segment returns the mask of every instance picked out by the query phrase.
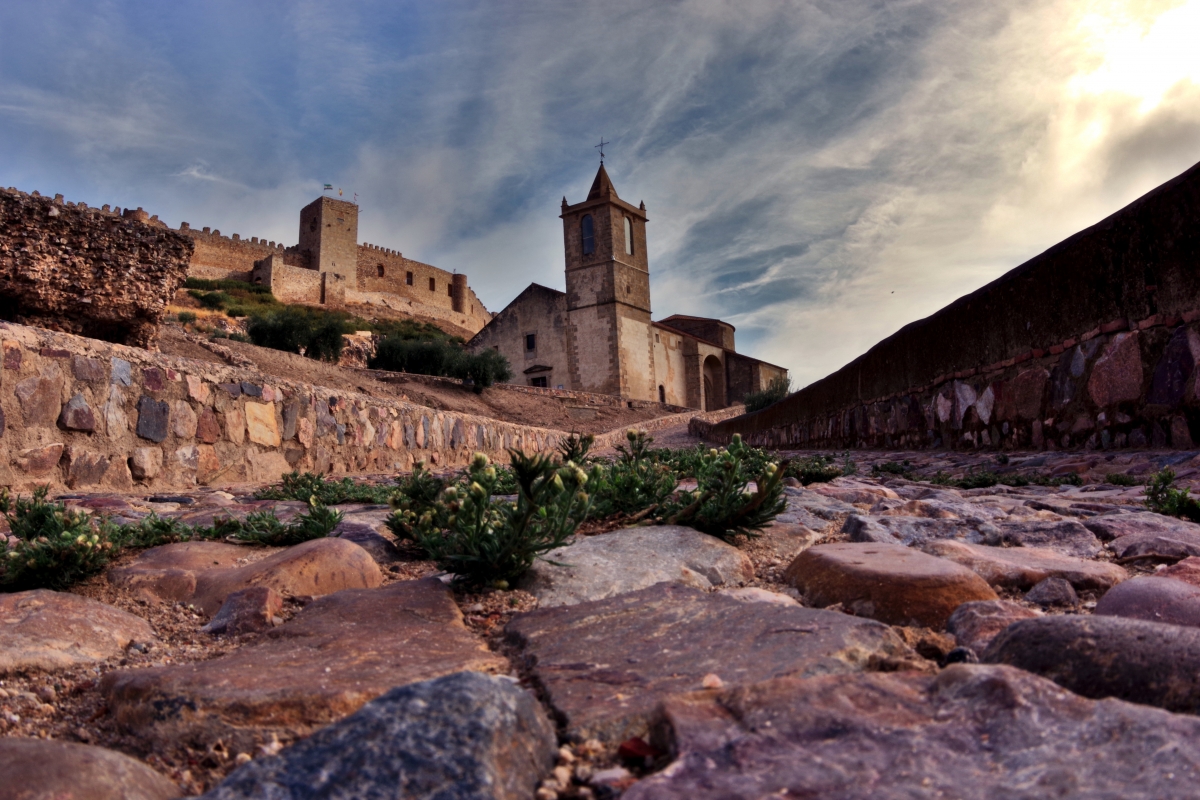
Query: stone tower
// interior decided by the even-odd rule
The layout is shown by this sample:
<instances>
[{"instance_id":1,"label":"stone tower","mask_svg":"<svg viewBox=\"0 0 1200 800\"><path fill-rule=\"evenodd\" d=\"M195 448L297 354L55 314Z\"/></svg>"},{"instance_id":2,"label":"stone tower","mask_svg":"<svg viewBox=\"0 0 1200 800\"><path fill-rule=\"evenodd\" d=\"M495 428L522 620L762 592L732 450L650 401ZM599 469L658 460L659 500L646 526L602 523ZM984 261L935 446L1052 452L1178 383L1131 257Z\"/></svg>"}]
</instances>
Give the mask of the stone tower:
<instances>
[{"instance_id":1,"label":"stone tower","mask_svg":"<svg viewBox=\"0 0 1200 800\"><path fill-rule=\"evenodd\" d=\"M566 271L566 301L570 321L567 345L568 365L573 385L582 390L623 396L649 398L655 394L649 277L646 247L646 215L644 203L638 208L619 198L602 163L586 200L574 205L562 204Z\"/></svg>"},{"instance_id":2,"label":"stone tower","mask_svg":"<svg viewBox=\"0 0 1200 800\"><path fill-rule=\"evenodd\" d=\"M357 239L358 205L330 197L322 196L303 208L300 213L299 250L308 252L309 268L342 276L349 288L357 288L357 262L358 248Z\"/></svg>"}]
</instances>

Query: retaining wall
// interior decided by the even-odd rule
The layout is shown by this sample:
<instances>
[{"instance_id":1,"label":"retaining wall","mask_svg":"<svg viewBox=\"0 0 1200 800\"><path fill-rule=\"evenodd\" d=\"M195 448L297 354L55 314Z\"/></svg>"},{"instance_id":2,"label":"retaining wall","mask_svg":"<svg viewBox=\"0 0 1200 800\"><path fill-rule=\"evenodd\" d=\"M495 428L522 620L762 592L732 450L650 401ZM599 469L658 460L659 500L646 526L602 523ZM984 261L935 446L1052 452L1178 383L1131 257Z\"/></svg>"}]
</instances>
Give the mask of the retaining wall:
<instances>
[{"instance_id":1,"label":"retaining wall","mask_svg":"<svg viewBox=\"0 0 1200 800\"><path fill-rule=\"evenodd\" d=\"M713 441L726 442L737 432L753 444L780 447L965 447L1036 448L1169 446L1188 449L1200 440L1200 371L1195 369L1200 354L1200 216L1200 164L1110 216L925 319L909 324L840 370L760 412L715 424L696 419L690 430Z\"/></svg>"},{"instance_id":2,"label":"retaining wall","mask_svg":"<svg viewBox=\"0 0 1200 800\"><path fill-rule=\"evenodd\" d=\"M555 449L565 433L451 412L437 411L415 404L275 379L249 368L217 365L15 324L0 323L0 485L24 491L46 483L53 489L133 491L273 481L293 469L344 474L407 470L420 457L441 466L465 464L476 450L504 460L506 447L541 453Z\"/></svg>"}]
</instances>

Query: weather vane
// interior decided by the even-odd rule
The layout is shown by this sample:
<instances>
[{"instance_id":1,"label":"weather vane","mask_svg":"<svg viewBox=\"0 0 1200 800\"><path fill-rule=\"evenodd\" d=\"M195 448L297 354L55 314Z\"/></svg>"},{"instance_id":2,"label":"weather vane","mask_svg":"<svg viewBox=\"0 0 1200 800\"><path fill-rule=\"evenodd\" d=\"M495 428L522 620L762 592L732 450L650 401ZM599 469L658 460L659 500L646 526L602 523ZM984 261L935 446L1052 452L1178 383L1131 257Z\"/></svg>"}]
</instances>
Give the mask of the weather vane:
<instances>
[{"instance_id":1,"label":"weather vane","mask_svg":"<svg viewBox=\"0 0 1200 800\"><path fill-rule=\"evenodd\" d=\"M599 148L600 154L601 162L603 165L604 157L604 146L610 144L610 142L606 141L602 137L599 144L593 147Z\"/></svg>"}]
</instances>

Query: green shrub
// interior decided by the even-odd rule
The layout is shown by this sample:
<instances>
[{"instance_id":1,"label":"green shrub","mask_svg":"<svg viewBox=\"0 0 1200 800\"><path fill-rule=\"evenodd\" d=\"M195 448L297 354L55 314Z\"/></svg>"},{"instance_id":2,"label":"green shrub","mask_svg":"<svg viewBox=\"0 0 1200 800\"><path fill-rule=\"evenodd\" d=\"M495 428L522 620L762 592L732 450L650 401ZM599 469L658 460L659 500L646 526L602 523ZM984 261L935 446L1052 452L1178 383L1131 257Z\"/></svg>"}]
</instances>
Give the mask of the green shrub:
<instances>
[{"instance_id":1,"label":"green shrub","mask_svg":"<svg viewBox=\"0 0 1200 800\"><path fill-rule=\"evenodd\" d=\"M804 459L794 460L786 465L784 477L794 477L806 486L814 483L829 482L844 474L843 467L836 464L833 456L815 455Z\"/></svg>"},{"instance_id":2,"label":"green shrub","mask_svg":"<svg viewBox=\"0 0 1200 800\"><path fill-rule=\"evenodd\" d=\"M197 320L197 316L195 313L188 311L181 311L177 316L178 321L183 324L188 324L193 323Z\"/></svg>"},{"instance_id":3,"label":"green shrub","mask_svg":"<svg viewBox=\"0 0 1200 800\"><path fill-rule=\"evenodd\" d=\"M907 479L911 479L913 475L911 464L907 459L903 463L892 461L878 463L872 466L872 476L877 478L890 477L899 477Z\"/></svg>"},{"instance_id":4,"label":"green shrub","mask_svg":"<svg viewBox=\"0 0 1200 800\"><path fill-rule=\"evenodd\" d=\"M224 538L248 544L264 546L289 546L328 536L345 517L342 512L332 510L314 501L310 501L309 511L296 517L289 523L282 523L271 510L251 513L245 519L227 518L216 521L212 529L213 538Z\"/></svg>"},{"instance_id":5,"label":"green shrub","mask_svg":"<svg viewBox=\"0 0 1200 800\"><path fill-rule=\"evenodd\" d=\"M773 378L762 390L748 394L744 401L746 412L753 412L761 410L787 397L791 391L791 379L785 376Z\"/></svg>"},{"instance_id":6,"label":"green shrub","mask_svg":"<svg viewBox=\"0 0 1200 800\"><path fill-rule=\"evenodd\" d=\"M188 294L200 302L203 307L218 311L223 310L232 302L233 298L225 292L221 291L204 292L193 290Z\"/></svg>"},{"instance_id":7,"label":"green shrub","mask_svg":"<svg viewBox=\"0 0 1200 800\"><path fill-rule=\"evenodd\" d=\"M489 348L475 353L468 353L459 342L449 339L413 339L395 335L385 337L378 343L375 353L368 361L369 368L398 372L457 378L472 383L477 393L494 383L508 381L513 376L508 361L498 352Z\"/></svg>"},{"instance_id":8,"label":"green shrub","mask_svg":"<svg viewBox=\"0 0 1200 800\"><path fill-rule=\"evenodd\" d=\"M1190 490L1185 488L1181 490L1173 488L1176 473L1168 467L1152 475L1146 485L1144 505L1151 511L1166 515L1185 518L1195 522L1200 522L1200 502L1190 496Z\"/></svg>"},{"instance_id":9,"label":"green shrub","mask_svg":"<svg viewBox=\"0 0 1200 800\"><path fill-rule=\"evenodd\" d=\"M274 349L301 354L313 359L336 362L341 354L344 334L351 331L345 317L325 312L294 306L287 306L252 317L246 329L251 341L257 345Z\"/></svg>"},{"instance_id":10,"label":"green shrub","mask_svg":"<svg viewBox=\"0 0 1200 800\"><path fill-rule=\"evenodd\" d=\"M618 445L619 458L610 466L596 466L591 473L591 492L596 517L605 517L615 513L650 515L667 501L679 483L675 471L669 464L653 459L650 447L654 440L641 431L629 430L627 434L628 446Z\"/></svg>"},{"instance_id":11,"label":"green shrub","mask_svg":"<svg viewBox=\"0 0 1200 800\"><path fill-rule=\"evenodd\" d=\"M1111 485L1130 487L1144 484L1144 479L1138 476L1128 474L1116 473L1111 473L1105 476L1105 482Z\"/></svg>"},{"instance_id":12,"label":"green shrub","mask_svg":"<svg viewBox=\"0 0 1200 800\"><path fill-rule=\"evenodd\" d=\"M97 573L107 565L116 546L112 540L119 530L106 520L93 518L83 513L67 510L64 504L46 500L48 489L44 486L34 491L32 498L10 497L7 489L0 489L0 509L9 523L11 534L16 540L0 560L0 591L13 592L42 588L61 589Z\"/></svg>"},{"instance_id":13,"label":"green shrub","mask_svg":"<svg viewBox=\"0 0 1200 800\"><path fill-rule=\"evenodd\" d=\"M279 485L260 490L255 495L256 499L312 501L314 497L319 505L337 505L348 503L387 504L396 490L396 486L362 484L345 477L339 481L328 480L321 474L294 471L283 476Z\"/></svg>"},{"instance_id":14,"label":"green shrub","mask_svg":"<svg viewBox=\"0 0 1200 800\"><path fill-rule=\"evenodd\" d=\"M647 452L647 456L671 466L680 478L697 477L705 462L709 449L701 444L693 448L677 450L661 449ZM761 473L767 464L775 462L773 456L764 449L751 447L742 443L741 447L742 457L748 471L756 474Z\"/></svg>"},{"instance_id":15,"label":"green shrub","mask_svg":"<svg viewBox=\"0 0 1200 800\"><path fill-rule=\"evenodd\" d=\"M727 541L742 536L753 538L786 507L782 486L783 471L774 463L767 464L756 477L748 468L751 461L747 457L752 449L742 443L740 435L735 434L728 449L708 451L697 476L698 486L694 491L681 493L666 515L667 523L686 525ZM751 479L756 480L756 492L747 491Z\"/></svg>"},{"instance_id":16,"label":"green shrub","mask_svg":"<svg viewBox=\"0 0 1200 800\"><path fill-rule=\"evenodd\" d=\"M575 464L560 465L546 456L529 456L510 449L511 464L518 486L517 501L493 501L498 473L481 452L476 454L468 470L469 484L450 485L442 493L437 504L414 517L414 511L404 511L400 521L394 513L387 524L398 536L413 541L443 570L455 576L456 583L471 587L492 586L505 589L529 568L537 557L565 544L588 513L590 502L584 487L588 476Z\"/></svg>"},{"instance_id":17,"label":"green shrub","mask_svg":"<svg viewBox=\"0 0 1200 800\"><path fill-rule=\"evenodd\" d=\"M591 434L580 436L573 432L557 447L563 462L572 462L581 466L587 463L589 459L588 454L595 441L595 436Z\"/></svg>"},{"instance_id":18,"label":"green shrub","mask_svg":"<svg viewBox=\"0 0 1200 800\"><path fill-rule=\"evenodd\" d=\"M420 460L415 463L410 475L399 480L397 488L390 501L393 511L384 524L402 541L416 541L418 524L428 529L444 529L448 524L449 510L439 502L441 494L447 488L447 482L426 470L424 461Z\"/></svg>"}]
</instances>

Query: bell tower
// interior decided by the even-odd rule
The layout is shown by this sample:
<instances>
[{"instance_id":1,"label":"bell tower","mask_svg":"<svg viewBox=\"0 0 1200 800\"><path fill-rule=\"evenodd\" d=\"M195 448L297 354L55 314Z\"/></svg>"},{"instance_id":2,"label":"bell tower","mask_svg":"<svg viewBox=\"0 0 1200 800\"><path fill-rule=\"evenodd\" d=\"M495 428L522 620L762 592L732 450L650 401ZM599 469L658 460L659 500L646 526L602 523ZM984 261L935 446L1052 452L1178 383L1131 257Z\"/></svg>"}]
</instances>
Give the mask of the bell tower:
<instances>
[{"instance_id":1,"label":"bell tower","mask_svg":"<svg viewBox=\"0 0 1200 800\"><path fill-rule=\"evenodd\" d=\"M570 325L568 333L568 361L573 385L581 390L649 400L655 397L648 260L646 250L646 224L648 220L644 203L636 207L620 199L602 163L585 201L569 206L564 196L562 207L566 277L566 299Z\"/></svg>"}]
</instances>

